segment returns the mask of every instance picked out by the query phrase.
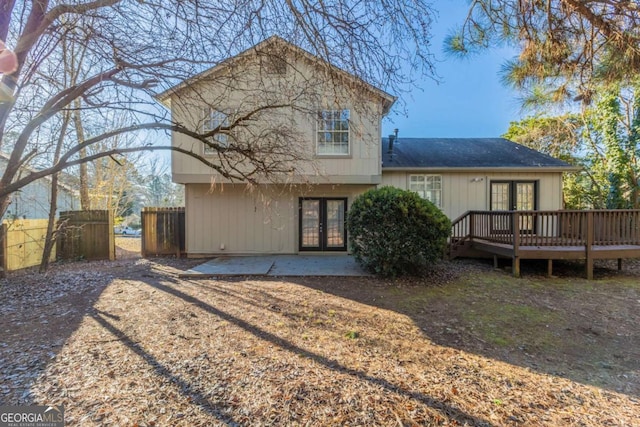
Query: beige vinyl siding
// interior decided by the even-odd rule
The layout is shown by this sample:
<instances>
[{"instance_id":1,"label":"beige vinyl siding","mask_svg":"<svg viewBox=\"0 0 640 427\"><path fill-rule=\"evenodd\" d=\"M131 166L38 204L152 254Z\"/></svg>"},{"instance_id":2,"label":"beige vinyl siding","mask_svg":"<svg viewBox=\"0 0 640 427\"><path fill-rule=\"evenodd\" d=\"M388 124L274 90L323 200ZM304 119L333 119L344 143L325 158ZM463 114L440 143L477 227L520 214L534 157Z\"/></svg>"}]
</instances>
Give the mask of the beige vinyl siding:
<instances>
[{"instance_id":1,"label":"beige vinyl siding","mask_svg":"<svg viewBox=\"0 0 640 427\"><path fill-rule=\"evenodd\" d=\"M207 184L187 184L185 188L186 196L186 252L191 256L227 254L293 254L298 252L298 203L299 197L328 197L343 198L347 196L349 207L355 197L373 186L369 185L326 185L302 186L291 192L288 187L277 185L264 186L250 193L245 185L223 184L212 187Z\"/></svg>"},{"instance_id":2,"label":"beige vinyl siding","mask_svg":"<svg viewBox=\"0 0 640 427\"><path fill-rule=\"evenodd\" d=\"M186 192L186 244L188 254L212 254L219 253L240 254L263 253L293 253L294 230L289 225L294 222L294 199L288 195L276 196L266 204L258 195L249 194L244 185L225 185L211 191L210 185L187 184L185 188Z\"/></svg>"},{"instance_id":3,"label":"beige vinyl siding","mask_svg":"<svg viewBox=\"0 0 640 427\"><path fill-rule=\"evenodd\" d=\"M382 102L363 92L359 99L335 89L331 79L316 80L320 77L313 75L312 67L307 61L299 60L296 64L297 73L288 73L284 82L278 82L275 76L261 76L261 87L255 88L257 79L249 77L258 71L250 62L242 67L242 79L234 74L232 83L226 82L224 76L196 82L171 96L172 120L189 128L202 131L203 110L208 103L216 103L218 108L239 112L249 111L265 97L265 87L272 89L271 97L283 96L282 100L271 100L276 103L289 103L301 80L308 87L313 80L313 92L303 95L296 108L285 108L269 112L268 119L256 119L252 125L257 129L275 129L280 122L292 128L297 143L291 150L297 150L302 160L295 163L300 174L280 177L282 182L291 182L376 184L380 182L380 120L382 116ZM350 109L350 152L348 156L316 156L317 128L317 110L338 109ZM191 183L230 182L196 159L177 152L172 152L172 170L174 183ZM172 132L172 145L203 155L203 144L198 140L177 132ZM206 157L216 163L216 155ZM242 138L241 130L237 137ZM270 78L275 80L264 82Z\"/></svg>"},{"instance_id":4,"label":"beige vinyl siding","mask_svg":"<svg viewBox=\"0 0 640 427\"><path fill-rule=\"evenodd\" d=\"M511 180L518 181L538 181L538 195L537 206L539 210L556 210L562 208L562 174L558 172L550 173L515 172L496 172L488 173L484 171L476 173L470 172L427 172L427 174L442 175L442 210L450 219L454 219L469 210L490 210L490 182ZM402 171L383 171L381 186L387 185L405 189L409 188L409 175L424 173L419 171L406 172Z\"/></svg>"}]
</instances>

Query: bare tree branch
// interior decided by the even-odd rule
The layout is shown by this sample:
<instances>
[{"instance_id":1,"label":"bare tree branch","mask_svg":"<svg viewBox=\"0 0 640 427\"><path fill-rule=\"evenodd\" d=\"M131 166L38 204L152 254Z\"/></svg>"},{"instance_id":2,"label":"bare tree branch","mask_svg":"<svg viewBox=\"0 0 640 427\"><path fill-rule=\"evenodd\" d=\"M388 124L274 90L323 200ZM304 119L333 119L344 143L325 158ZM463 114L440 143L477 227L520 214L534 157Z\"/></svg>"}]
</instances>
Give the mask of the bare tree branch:
<instances>
[{"instance_id":1,"label":"bare tree branch","mask_svg":"<svg viewBox=\"0 0 640 427\"><path fill-rule=\"evenodd\" d=\"M453 52L466 52L504 42L517 45L520 50L520 55L505 67L505 81L525 91L532 91L536 88L544 88L548 94L548 99L554 102L576 99L590 104L596 86L603 82L608 84L632 79L640 73L640 7L637 1L582 0L547 0L543 1L525 0L475 0L471 5L469 14L459 30L448 39L449 49Z\"/></svg>"},{"instance_id":2,"label":"bare tree branch","mask_svg":"<svg viewBox=\"0 0 640 427\"><path fill-rule=\"evenodd\" d=\"M0 144L11 151L8 164L0 180L0 215L5 212L11 194L34 180L65 168L75 174L80 164L129 153L169 149L197 159L214 173L232 180L256 182L295 173L296 163L309 161L309 153L295 147L294 142L303 140L290 119L296 113L303 120L310 119L308 105L320 105L325 94L319 94L318 82L334 79L349 93L332 93L336 104L351 95L356 108L367 103L358 101L371 96L369 84L397 93L411 89L416 72L419 77L433 77L429 49L432 9L422 0L316 2L304 0L284 4L279 0L248 0L241 2L182 0L127 2L116 0L57 1L35 0L28 2L4 2L0 12L0 35L5 31L19 59L18 71L1 79L15 99L0 106ZM297 59L288 57L292 52L282 45L261 54L284 60L293 74L272 87L265 67L253 80L243 67L256 65L244 56L234 62L228 59L275 35L308 51L301 60L309 62L312 54L327 62L309 75L295 66ZM195 82L194 76L204 77L205 83L224 88L221 96L213 97L195 83L188 96L172 101L172 109L188 109L184 123L171 123L167 112L151 98L157 86L172 87L182 81ZM69 132L57 162L53 157L55 135L65 114L72 112L83 122L84 131ZM153 130L163 130L181 135L189 148L149 146L136 139ZM204 130L203 108L233 109L233 120ZM40 168L36 173L20 176L34 161ZM223 64L228 70L221 74L206 69ZM261 129L255 125L262 120L272 124L270 129ZM345 71L360 79L358 83L345 77ZM224 99L236 98L235 105L224 105ZM67 50L65 43L83 47ZM229 142L220 143L223 134Z\"/></svg>"}]
</instances>

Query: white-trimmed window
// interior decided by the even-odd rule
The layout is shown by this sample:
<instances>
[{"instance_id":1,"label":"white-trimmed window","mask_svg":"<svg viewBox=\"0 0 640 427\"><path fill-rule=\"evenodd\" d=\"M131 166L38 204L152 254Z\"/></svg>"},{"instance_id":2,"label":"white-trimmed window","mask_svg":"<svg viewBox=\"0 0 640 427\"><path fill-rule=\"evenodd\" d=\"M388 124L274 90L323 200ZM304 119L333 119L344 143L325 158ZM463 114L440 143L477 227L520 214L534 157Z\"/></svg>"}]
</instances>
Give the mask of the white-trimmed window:
<instances>
[{"instance_id":1,"label":"white-trimmed window","mask_svg":"<svg viewBox=\"0 0 640 427\"><path fill-rule=\"evenodd\" d=\"M423 174L419 175L410 175L409 182L409 189L419 194L423 198L428 200L438 207L442 207L442 177L439 175L430 175Z\"/></svg>"},{"instance_id":2,"label":"white-trimmed window","mask_svg":"<svg viewBox=\"0 0 640 427\"><path fill-rule=\"evenodd\" d=\"M349 128L350 112L347 108L342 110L323 110L318 112L317 123L317 136L316 153L319 155L350 155L350 141Z\"/></svg>"},{"instance_id":3,"label":"white-trimmed window","mask_svg":"<svg viewBox=\"0 0 640 427\"><path fill-rule=\"evenodd\" d=\"M203 110L203 119L202 132L205 133L210 132L220 127L228 127L230 123L230 110L218 110L208 107ZM210 138L211 142L216 143L224 147L228 146L229 140L229 136L228 131L219 131ZM206 145L204 147L204 154L207 155L215 154L216 150Z\"/></svg>"}]
</instances>

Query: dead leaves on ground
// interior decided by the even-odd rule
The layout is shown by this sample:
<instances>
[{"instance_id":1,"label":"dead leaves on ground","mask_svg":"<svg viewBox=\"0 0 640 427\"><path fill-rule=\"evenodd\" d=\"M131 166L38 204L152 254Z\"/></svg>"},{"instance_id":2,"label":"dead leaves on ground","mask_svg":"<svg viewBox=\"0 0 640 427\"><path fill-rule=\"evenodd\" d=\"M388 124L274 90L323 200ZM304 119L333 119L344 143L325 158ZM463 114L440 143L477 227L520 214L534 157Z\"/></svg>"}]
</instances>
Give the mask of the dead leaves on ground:
<instances>
[{"instance_id":1,"label":"dead leaves on ground","mask_svg":"<svg viewBox=\"0 0 640 427\"><path fill-rule=\"evenodd\" d=\"M120 270L88 268L78 273L67 269L50 275L45 283L19 286L5 282L0 295L16 302L2 307L4 317L23 324L42 325L56 316L71 319L66 329L57 321L56 339L24 342L14 336L10 344L0 344L2 379L0 397L5 404L41 403L65 405L68 425L191 426L228 425L376 425L418 426L427 425L549 425L614 426L634 424L640 412L638 397L614 393L434 343L406 315L323 292L301 281L273 280L193 281L176 279L181 262L123 261ZM34 296L43 304L20 316ZM13 325L2 322L4 338ZM58 307L47 317L42 307ZM75 309L76 316L63 313Z\"/></svg>"}]
</instances>

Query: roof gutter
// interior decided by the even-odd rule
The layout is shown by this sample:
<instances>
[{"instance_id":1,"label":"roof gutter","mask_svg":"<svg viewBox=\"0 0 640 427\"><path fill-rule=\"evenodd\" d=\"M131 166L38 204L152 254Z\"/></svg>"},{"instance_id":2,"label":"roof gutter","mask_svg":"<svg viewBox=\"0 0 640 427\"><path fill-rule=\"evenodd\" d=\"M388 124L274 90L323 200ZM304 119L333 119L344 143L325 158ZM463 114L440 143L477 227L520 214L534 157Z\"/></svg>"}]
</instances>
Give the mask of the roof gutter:
<instances>
[{"instance_id":1,"label":"roof gutter","mask_svg":"<svg viewBox=\"0 0 640 427\"><path fill-rule=\"evenodd\" d=\"M383 165L382 170L383 174L385 171L394 172L437 172L441 173L448 172L494 172L498 173L509 172L536 172L540 173L565 172L577 172L583 170L583 168L579 166L555 166L549 167L545 166L525 167L387 167Z\"/></svg>"}]
</instances>

